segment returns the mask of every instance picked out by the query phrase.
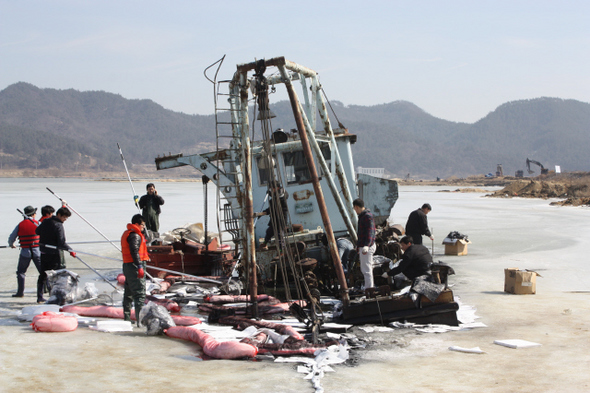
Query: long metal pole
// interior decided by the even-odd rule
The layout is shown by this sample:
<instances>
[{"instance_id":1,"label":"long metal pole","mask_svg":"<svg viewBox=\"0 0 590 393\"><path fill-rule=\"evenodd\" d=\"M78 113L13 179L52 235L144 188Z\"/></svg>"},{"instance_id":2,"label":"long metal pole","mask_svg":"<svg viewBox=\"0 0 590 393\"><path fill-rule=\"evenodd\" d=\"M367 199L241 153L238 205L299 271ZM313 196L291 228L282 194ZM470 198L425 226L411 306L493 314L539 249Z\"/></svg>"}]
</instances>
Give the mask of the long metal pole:
<instances>
[{"instance_id":1,"label":"long metal pole","mask_svg":"<svg viewBox=\"0 0 590 393\"><path fill-rule=\"evenodd\" d=\"M352 206L353 198L350 191L348 180L343 170L343 166L338 147L334 151L334 164L338 180L339 180L350 218L355 228L358 223L358 218ZM314 90L318 104L318 111L324 125L324 130L329 137L333 145L337 147L337 144L323 97L321 93L321 86L316 75L313 79L313 83L312 87Z\"/></svg>"},{"instance_id":2,"label":"long metal pole","mask_svg":"<svg viewBox=\"0 0 590 393\"><path fill-rule=\"evenodd\" d=\"M149 265L146 267L155 270L167 272L197 279L207 282L218 284L222 284L222 282L218 280L211 279L199 276L192 275L176 271L161 268ZM113 258L85 252L80 251L76 250L68 250L74 252L77 254L81 254L91 256L108 260L115 261L121 263L122 259ZM152 279L154 277L148 276ZM53 246L47 246L50 247L55 247Z\"/></svg>"},{"instance_id":3,"label":"long metal pole","mask_svg":"<svg viewBox=\"0 0 590 393\"><path fill-rule=\"evenodd\" d=\"M310 173L319 208L321 214L329 245L331 255L341 289L342 302L345 306L349 306L349 301L348 290L344 273L337 249L336 243L324 197L320 184L312 152L307 135L306 130L300 110L300 105L292 84L287 76L287 72L285 66L278 66L278 67L286 82L285 83L301 140L304 153Z\"/></svg>"},{"instance_id":4,"label":"long metal pole","mask_svg":"<svg viewBox=\"0 0 590 393\"><path fill-rule=\"evenodd\" d=\"M96 270L91 266L85 262L79 257L76 255L75 259L76 258L94 272L106 282L110 285L115 289L118 290L118 288L111 283L108 279L103 276ZM65 249L57 247L52 245L44 244L45 247L54 249L59 250L65 250ZM76 252L77 251L67 249L66 251L72 252Z\"/></svg>"},{"instance_id":5,"label":"long metal pole","mask_svg":"<svg viewBox=\"0 0 590 393\"><path fill-rule=\"evenodd\" d=\"M356 244L358 239L356 230L351 220L346 207L339 194L334 181L331 175L327 175L326 179L340 213L343 219L353 243ZM314 132L304 112L301 112L302 121L306 129L309 136L309 142L315 151L318 162L326 174L331 174L320 148L315 137ZM334 150L337 151L337 147L334 143Z\"/></svg>"},{"instance_id":6,"label":"long metal pole","mask_svg":"<svg viewBox=\"0 0 590 393\"><path fill-rule=\"evenodd\" d=\"M17 208L16 210L20 213L23 217L24 218L30 221L35 224L35 226L39 227L39 223L35 221L35 220L28 216L24 214L24 212Z\"/></svg>"},{"instance_id":7,"label":"long metal pole","mask_svg":"<svg viewBox=\"0 0 590 393\"><path fill-rule=\"evenodd\" d=\"M138 203L139 201L139 197L136 192L133 185L127 166L126 162L123 155L121 147L120 146L117 142L117 146L119 150L121 158L123 162L124 166L129 182L130 183L133 195L133 199L137 209L140 214L141 214L141 210Z\"/></svg>"},{"instance_id":8,"label":"long metal pole","mask_svg":"<svg viewBox=\"0 0 590 393\"><path fill-rule=\"evenodd\" d=\"M66 206L72 211L76 214L84 221L88 224L104 238L110 243L119 251L121 252L121 248L114 243L109 239L104 234L88 221L70 205L64 200L60 197L57 194L47 187L46 188L46 189L60 200L64 206Z\"/></svg>"}]
</instances>

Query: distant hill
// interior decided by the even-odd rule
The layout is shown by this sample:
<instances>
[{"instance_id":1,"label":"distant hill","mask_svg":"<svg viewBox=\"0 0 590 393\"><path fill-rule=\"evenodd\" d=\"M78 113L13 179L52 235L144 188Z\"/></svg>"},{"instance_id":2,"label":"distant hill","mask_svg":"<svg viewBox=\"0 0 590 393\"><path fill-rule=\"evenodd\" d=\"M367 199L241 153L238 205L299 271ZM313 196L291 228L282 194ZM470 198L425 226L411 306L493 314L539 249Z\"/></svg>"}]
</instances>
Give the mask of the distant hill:
<instances>
[{"instance_id":1,"label":"distant hill","mask_svg":"<svg viewBox=\"0 0 590 393\"><path fill-rule=\"evenodd\" d=\"M410 102L400 101L372 106L343 105L337 101L330 102L336 115L331 114L332 125L337 128L339 122L359 137L353 148L355 166L381 167L398 177L428 178L458 176L495 172L497 164L502 164L506 175L513 175L516 170L525 170L526 157L538 161L548 168L559 165L566 171L590 171L590 161L586 159L590 146L590 103L554 98L540 98L510 102L502 105L474 124L452 122L435 118ZM189 115L168 110L150 100L129 100L115 94L100 91L84 92L73 90L40 89L30 84L20 82L0 91L0 162L2 168L60 168L66 170L121 170L121 161L115 144L120 143L129 165L152 164L157 155L180 152L190 154L213 150L215 146L214 116ZM270 107L278 116L272 120L273 128L295 128L289 102L281 101Z\"/></svg>"},{"instance_id":2,"label":"distant hill","mask_svg":"<svg viewBox=\"0 0 590 393\"><path fill-rule=\"evenodd\" d=\"M4 154L16 154L15 150L8 149L7 140L20 140L24 143L41 145L31 154L22 150L18 154L18 165L27 165L31 160L28 156L37 155L39 151L61 156L54 159L62 165L69 165L71 160L70 154L82 153L95 159L90 161L95 162L102 169L121 169L121 161L116 143L120 143L127 161L140 164L153 163L156 156L165 153L181 151L191 153L212 149L215 145L215 135L209 132L214 126L214 116L188 115L167 110L150 100L129 100L115 94L98 91L90 92L82 92L70 90L41 89L26 83L17 83L0 92L0 122L1 148ZM54 146L45 148L44 141L51 140L57 136L65 140L78 142L83 148L66 148L54 149ZM32 131L38 131L35 141L26 137Z\"/></svg>"}]
</instances>

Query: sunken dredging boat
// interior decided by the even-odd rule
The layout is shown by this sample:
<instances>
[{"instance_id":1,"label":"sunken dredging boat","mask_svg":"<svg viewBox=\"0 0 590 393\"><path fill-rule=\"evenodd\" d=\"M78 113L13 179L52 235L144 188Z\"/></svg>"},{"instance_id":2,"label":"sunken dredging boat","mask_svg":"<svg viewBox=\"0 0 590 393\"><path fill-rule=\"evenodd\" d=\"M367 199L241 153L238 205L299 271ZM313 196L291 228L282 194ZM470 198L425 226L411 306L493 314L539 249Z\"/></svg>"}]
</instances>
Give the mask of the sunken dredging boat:
<instances>
[{"instance_id":1,"label":"sunken dredging boat","mask_svg":"<svg viewBox=\"0 0 590 393\"><path fill-rule=\"evenodd\" d=\"M224 58L205 69L205 75L214 87L216 149L212 152L190 155L178 154L156 157L157 170L190 165L201 172L205 182L211 181L217 188L217 215L221 245L231 243L244 293L252 300L250 316L258 317L257 294L267 293L289 302L299 299L306 300L308 306L304 309L296 302L291 311L317 333L322 323L322 296L334 296L342 301L342 312L335 320L353 324L382 323L393 321L440 322L457 325L457 306L445 279L453 270L443 264L435 269L433 283L412 285L404 291L393 291L391 284L375 274L377 288L362 288L358 263L352 257L342 264L338 244L343 238L354 246L357 240L357 217L352 204L353 200L360 197L373 214L376 223L387 236L381 239L376 255L381 254L376 270L385 269L399 258L401 251L395 245L398 232L386 222L398 197L398 186L396 181L355 173L351 147L358 138L338 121L335 113L329 114L327 108L331 106L315 71L281 57L236 65L237 69L230 80L217 80ZM270 107L269 99L279 86L285 87L288 104L283 100Z\"/></svg>"}]
</instances>

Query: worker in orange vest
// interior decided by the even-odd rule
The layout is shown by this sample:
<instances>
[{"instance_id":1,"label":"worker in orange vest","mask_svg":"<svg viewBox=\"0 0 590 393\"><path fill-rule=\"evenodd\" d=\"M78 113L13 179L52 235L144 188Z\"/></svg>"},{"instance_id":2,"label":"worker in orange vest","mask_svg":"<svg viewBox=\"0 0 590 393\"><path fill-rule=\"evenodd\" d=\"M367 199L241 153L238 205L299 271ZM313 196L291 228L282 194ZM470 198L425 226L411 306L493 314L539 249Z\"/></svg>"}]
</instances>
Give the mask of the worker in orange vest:
<instances>
[{"instance_id":1,"label":"worker in orange vest","mask_svg":"<svg viewBox=\"0 0 590 393\"><path fill-rule=\"evenodd\" d=\"M131 322L131 305L134 304L135 308L135 315L137 322L137 326L140 326L140 319L139 314L146 298L146 287L144 274L149 257L145 235L145 221L141 214L137 214L132 217L131 223L127 225L127 229L123 234L121 238L121 242L123 262L123 272L125 279L123 301L124 319Z\"/></svg>"}]
</instances>

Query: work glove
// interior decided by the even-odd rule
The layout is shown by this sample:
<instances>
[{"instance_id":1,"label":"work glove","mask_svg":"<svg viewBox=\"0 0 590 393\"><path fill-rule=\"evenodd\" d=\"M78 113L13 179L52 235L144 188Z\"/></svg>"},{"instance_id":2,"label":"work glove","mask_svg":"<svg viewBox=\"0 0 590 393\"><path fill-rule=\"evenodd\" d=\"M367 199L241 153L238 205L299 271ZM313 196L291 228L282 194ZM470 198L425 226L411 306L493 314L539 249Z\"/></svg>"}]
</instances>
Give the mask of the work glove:
<instances>
[{"instance_id":1,"label":"work glove","mask_svg":"<svg viewBox=\"0 0 590 393\"><path fill-rule=\"evenodd\" d=\"M363 248L362 246L362 254L364 255L368 253L369 249L369 247L368 246L364 246Z\"/></svg>"},{"instance_id":2,"label":"work glove","mask_svg":"<svg viewBox=\"0 0 590 393\"><path fill-rule=\"evenodd\" d=\"M138 279L142 279L143 278L145 273L144 272L143 266L139 264L137 272L137 277Z\"/></svg>"},{"instance_id":3,"label":"work glove","mask_svg":"<svg viewBox=\"0 0 590 393\"><path fill-rule=\"evenodd\" d=\"M62 207L67 207L67 201L62 199L61 201L62 205Z\"/></svg>"},{"instance_id":4,"label":"work glove","mask_svg":"<svg viewBox=\"0 0 590 393\"><path fill-rule=\"evenodd\" d=\"M388 273L386 272L381 275L381 276L386 279L389 277Z\"/></svg>"},{"instance_id":5,"label":"work glove","mask_svg":"<svg viewBox=\"0 0 590 393\"><path fill-rule=\"evenodd\" d=\"M76 253L74 251L70 251L70 255L74 258L76 258Z\"/></svg>"},{"instance_id":6,"label":"work glove","mask_svg":"<svg viewBox=\"0 0 590 393\"><path fill-rule=\"evenodd\" d=\"M138 195L134 195L133 199L135 204L138 205L139 200L139 196Z\"/></svg>"}]
</instances>

